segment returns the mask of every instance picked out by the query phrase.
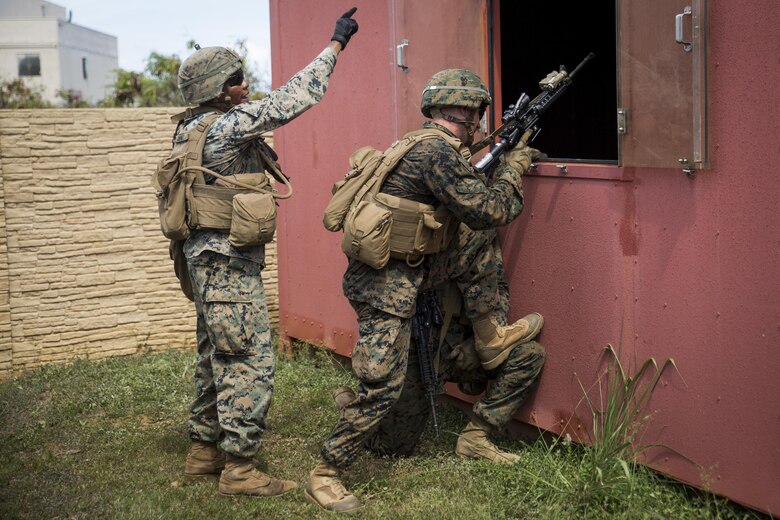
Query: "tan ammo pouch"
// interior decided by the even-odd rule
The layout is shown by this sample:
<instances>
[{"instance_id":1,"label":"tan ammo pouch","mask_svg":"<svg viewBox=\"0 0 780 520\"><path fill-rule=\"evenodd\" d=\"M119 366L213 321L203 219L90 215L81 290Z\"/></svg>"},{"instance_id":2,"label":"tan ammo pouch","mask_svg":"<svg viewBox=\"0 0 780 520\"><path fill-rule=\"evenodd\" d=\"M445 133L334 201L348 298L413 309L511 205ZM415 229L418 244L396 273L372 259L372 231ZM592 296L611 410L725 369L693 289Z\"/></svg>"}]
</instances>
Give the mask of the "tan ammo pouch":
<instances>
[{"instance_id":1,"label":"tan ammo pouch","mask_svg":"<svg viewBox=\"0 0 780 520\"><path fill-rule=\"evenodd\" d=\"M194 169L196 180L187 186L188 222L191 229L213 229L229 232L229 241L234 247L241 248L255 246L270 242L273 238L276 226L276 205L274 199L273 188L266 173L238 174L231 176L223 176L204 168ZM218 178L214 185L205 184L203 174L205 172Z\"/></svg>"},{"instance_id":2,"label":"tan ammo pouch","mask_svg":"<svg viewBox=\"0 0 780 520\"><path fill-rule=\"evenodd\" d=\"M333 231L343 228L342 250L348 257L359 260L378 269L384 267L390 258L403 259L411 266L420 265L424 255L439 252L446 248L460 223L443 207L439 208L379 192L385 179L398 163L415 145L423 140L439 137L445 140L462 155L467 148L458 140L441 131L433 129L422 129L408 134L381 154L371 146L358 149L350 158L351 170L344 179L334 185L332 198L326 210L323 220L326 229Z\"/></svg>"},{"instance_id":3,"label":"tan ammo pouch","mask_svg":"<svg viewBox=\"0 0 780 520\"><path fill-rule=\"evenodd\" d=\"M459 223L451 213L443 206L437 209L430 205L378 192L374 197L375 204L380 208L388 211L392 214L389 244L390 257L405 260L411 266L419 265L423 259L423 255L437 253L445 249L454 235Z\"/></svg>"},{"instance_id":4,"label":"tan ammo pouch","mask_svg":"<svg viewBox=\"0 0 780 520\"><path fill-rule=\"evenodd\" d=\"M327 206L323 216L323 224L328 231L338 231L343 229L347 213L356 205L355 200L359 193L365 193L368 189L363 187L373 185L375 172L382 164L384 154L372 147L368 146L358 150L351 155L349 161L352 168L343 179L334 184L332 190L332 197Z\"/></svg>"},{"instance_id":5,"label":"tan ammo pouch","mask_svg":"<svg viewBox=\"0 0 780 520\"><path fill-rule=\"evenodd\" d=\"M443 207L436 209L430 205L382 193L379 193L360 202L349 214L344 223L344 236L342 240L342 251L349 257L360 261L378 269L384 268L390 258L405 260L412 267L419 265L424 260L424 255L437 253L445 249L454 235L459 223L451 213Z\"/></svg>"},{"instance_id":6,"label":"tan ammo pouch","mask_svg":"<svg viewBox=\"0 0 780 520\"><path fill-rule=\"evenodd\" d=\"M385 267L390 257L390 244L392 213L389 209L384 208L369 200L362 200L350 212L344 223L344 235L342 239L342 250L348 257L362 262L376 269Z\"/></svg>"},{"instance_id":7,"label":"tan ammo pouch","mask_svg":"<svg viewBox=\"0 0 780 520\"><path fill-rule=\"evenodd\" d=\"M273 240L276 227L276 203L271 193L261 193L247 192L235 195L232 202L232 217L229 238L229 242L235 247L240 248L269 243Z\"/></svg>"}]
</instances>

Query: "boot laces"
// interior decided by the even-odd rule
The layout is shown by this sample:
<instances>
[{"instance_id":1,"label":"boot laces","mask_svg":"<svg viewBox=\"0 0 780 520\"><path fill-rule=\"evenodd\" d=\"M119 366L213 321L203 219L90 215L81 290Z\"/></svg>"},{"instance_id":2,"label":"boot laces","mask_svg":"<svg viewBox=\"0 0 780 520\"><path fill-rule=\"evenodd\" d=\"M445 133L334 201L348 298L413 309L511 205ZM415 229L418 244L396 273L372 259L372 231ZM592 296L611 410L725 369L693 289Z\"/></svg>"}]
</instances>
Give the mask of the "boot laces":
<instances>
[{"instance_id":1,"label":"boot laces","mask_svg":"<svg viewBox=\"0 0 780 520\"><path fill-rule=\"evenodd\" d=\"M346 488L340 480L340 479L333 477L324 477L322 483L323 485L329 487L332 492L340 499L344 498L346 496L350 495Z\"/></svg>"}]
</instances>

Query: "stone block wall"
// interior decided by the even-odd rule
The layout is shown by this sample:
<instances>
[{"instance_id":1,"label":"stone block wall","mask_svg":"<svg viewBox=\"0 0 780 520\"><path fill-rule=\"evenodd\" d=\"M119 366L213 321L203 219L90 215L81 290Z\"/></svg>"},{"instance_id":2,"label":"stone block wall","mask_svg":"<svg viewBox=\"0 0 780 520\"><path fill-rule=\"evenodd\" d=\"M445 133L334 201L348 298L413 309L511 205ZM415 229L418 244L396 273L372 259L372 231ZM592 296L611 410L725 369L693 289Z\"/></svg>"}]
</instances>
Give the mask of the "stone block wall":
<instances>
[{"instance_id":1,"label":"stone block wall","mask_svg":"<svg viewBox=\"0 0 780 520\"><path fill-rule=\"evenodd\" d=\"M79 357L95 359L150 350L195 347L194 307L181 293L168 256L167 241L160 233L154 191L149 181L157 163L169 151L174 108L143 109L90 109L0 110L0 378L47 363L66 362ZM264 277L272 324L278 324L278 286L276 276L276 243L267 246L267 266Z\"/></svg>"}]
</instances>

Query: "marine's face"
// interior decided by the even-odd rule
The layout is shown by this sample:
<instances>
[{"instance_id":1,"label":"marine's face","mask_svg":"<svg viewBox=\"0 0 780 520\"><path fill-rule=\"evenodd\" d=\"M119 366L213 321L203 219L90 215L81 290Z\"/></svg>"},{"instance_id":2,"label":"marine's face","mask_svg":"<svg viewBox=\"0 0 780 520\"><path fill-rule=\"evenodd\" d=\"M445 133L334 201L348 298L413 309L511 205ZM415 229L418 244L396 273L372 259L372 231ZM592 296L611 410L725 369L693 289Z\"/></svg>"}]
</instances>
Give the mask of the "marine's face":
<instances>
[{"instance_id":1,"label":"marine's face","mask_svg":"<svg viewBox=\"0 0 780 520\"><path fill-rule=\"evenodd\" d=\"M468 146L472 144L474 140L474 134L479 130L481 114L481 110L461 107L454 107L455 109L456 116L464 122L465 136L462 136L461 140Z\"/></svg>"},{"instance_id":2,"label":"marine's face","mask_svg":"<svg viewBox=\"0 0 780 520\"><path fill-rule=\"evenodd\" d=\"M224 88L225 93L229 96L232 105L237 105L248 101L248 95L249 93L248 84L241 69L238 69L226 82Z\"/></svg>"}]
</instances>

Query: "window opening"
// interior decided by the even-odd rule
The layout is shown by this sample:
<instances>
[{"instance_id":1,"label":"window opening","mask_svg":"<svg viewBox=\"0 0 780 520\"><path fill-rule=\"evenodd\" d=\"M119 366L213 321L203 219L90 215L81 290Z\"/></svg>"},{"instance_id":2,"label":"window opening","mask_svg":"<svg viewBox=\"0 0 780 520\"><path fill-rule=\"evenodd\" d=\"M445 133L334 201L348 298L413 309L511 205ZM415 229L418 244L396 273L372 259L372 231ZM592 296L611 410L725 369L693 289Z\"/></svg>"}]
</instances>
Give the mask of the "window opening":
<instances>
[{"instance_id":1,"label":"window opening","mask_svg":"<svg viewBox=\"0 0 780 520\"><path fill-rule=\"evenodd\" d=\"M532 99L541 91L537 83L550 72L564 64L570 72L590 52L595 53L595 58L579 72L572 86L545 114L540 126L542 130L531 145L558 161L618 164L616 50L616 2L572 2L564 5L556 2L518 2L503 0L500 5L501 84L496 87L501 89L503 107L495 109L503 111L525 91Z\"/></svg>"},{"instance_id":2,"label":"window opening","mask_svg":"<svg viewBox=\"0 0 780 520\"><path fill-rule=\"evenodd\" d=\"M18 76L40 76L40 59L38 54L28 54L26 55L20 55L18 63Z\"/></svg>"},{"instance_id":3,"label":"window opening","mask_svg":"<svg viewBox=\"0 0 780 520\"><path fill-rule=\"evenodd\" d=\"M87 80L87 59L88 58L84 57L82 59L82 69L83 79Z\"/></svg>"}]
</instances>

